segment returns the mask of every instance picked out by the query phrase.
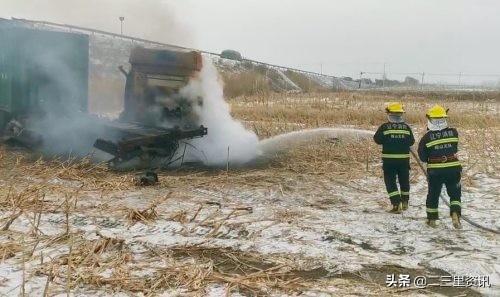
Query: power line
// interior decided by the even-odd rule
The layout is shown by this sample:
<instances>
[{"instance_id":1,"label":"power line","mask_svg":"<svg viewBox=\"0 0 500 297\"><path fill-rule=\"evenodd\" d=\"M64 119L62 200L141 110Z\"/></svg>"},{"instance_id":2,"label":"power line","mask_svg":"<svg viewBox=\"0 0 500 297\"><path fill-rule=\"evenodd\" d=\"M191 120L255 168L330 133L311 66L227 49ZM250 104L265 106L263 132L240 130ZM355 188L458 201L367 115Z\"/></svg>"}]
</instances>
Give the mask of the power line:
<instances>
[{"instance_id":1,"label":"power line","mask_svg":"<svg viewBox=\"0 0 500 297\"><path fill-rule=\"evenodd\" d=\"M100 34L133 41L146 43L164 46L181 50L196 51L203 53L203 54L221 57L220 53L216 53L204 50L201 50L183 46L176 45L154 41L130 36L118 34L101 30L65 24L43 21L31 20L19 18L10 18L14 21L16 21L33 24L39 24L54 27L58 27L70 30L81 31L93 34ZM365 74L372 75L383 75L383 80L387 79L387 75L405 75L420 76L423 84L424 80L424 77L459 77L459 84L461 84L461 77L485 77L500 78L500 74L492 74L452 73L438 73L416 72L389 72L385 71L385 62L384 64L384 72L360 71L360 81L364 73ZM281 70L290 71L332 79L339 79L339 76L336 76L284 66L269 63L246 58L243 58L242 61L265 66Z\"/></svg>"}]
</instances>

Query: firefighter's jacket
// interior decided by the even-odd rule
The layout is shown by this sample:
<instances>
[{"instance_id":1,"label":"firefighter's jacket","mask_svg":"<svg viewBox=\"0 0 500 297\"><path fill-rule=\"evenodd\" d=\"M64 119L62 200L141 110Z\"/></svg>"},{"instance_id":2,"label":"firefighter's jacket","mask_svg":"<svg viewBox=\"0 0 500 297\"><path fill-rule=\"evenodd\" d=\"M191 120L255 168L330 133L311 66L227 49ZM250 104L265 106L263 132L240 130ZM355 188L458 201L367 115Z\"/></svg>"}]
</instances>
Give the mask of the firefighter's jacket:
<instances>
[{"instance_id":1,"label":"firefighter's jacket","mask_svg":"<svg viewBox=\"0 0 500 297\"><path fill-rule=\"evenodd\" d=\"M410 127L405 123L394 123L388 122L381 125L376 132L374 136L374 140L377 144L382 145L382 157L383 161L396 160L409 160L410 156L410 148L415 142L413 133Z\"/></svg>"},{"instance_id":2,"label":"firefighter's jacket","mask_svg":"<svg viewBox=\"0 0 500 297\"><path fill-rule=\"evenodd\" d=\"M428 131L419 142L418 153L420 160L427 163L428 172L439 171L446 169L455 170L461 170L461 164L457 156L459 139L457 130L454 128L447 128L437 131Z\"/></svg>"}]
</instances>

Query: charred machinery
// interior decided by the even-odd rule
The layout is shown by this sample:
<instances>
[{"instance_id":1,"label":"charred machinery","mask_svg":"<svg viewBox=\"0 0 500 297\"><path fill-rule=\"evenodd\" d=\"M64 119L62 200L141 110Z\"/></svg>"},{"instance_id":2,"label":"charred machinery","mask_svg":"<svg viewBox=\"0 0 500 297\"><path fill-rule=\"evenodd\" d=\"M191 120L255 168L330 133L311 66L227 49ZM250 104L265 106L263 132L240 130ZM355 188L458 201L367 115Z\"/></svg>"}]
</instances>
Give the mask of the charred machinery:
<instances>
[{"instance_id":1,"label":"charred machinery","mask_svg":"<svg viewBox=\"0 0 500 297\"><path fill-rule=\"evenodd\" d=\"M182 140L205 136L208 128L201 126L194 110L203 104L202 98L193 99L182 96L180 90L187 85L190 79L198 74L202 66L202 58L200 52L158 49L149 49L137 47L132 50L130 57L130 70L126 71L122 66L119 70L126 76L126 82L124 104L124 109L118 120L106 124L110 139L101 138L96 140L95 147L113 156L109 163L111 167L116 169L129 168L162 167L171 162Z\"/></svg>"}]
</instances>

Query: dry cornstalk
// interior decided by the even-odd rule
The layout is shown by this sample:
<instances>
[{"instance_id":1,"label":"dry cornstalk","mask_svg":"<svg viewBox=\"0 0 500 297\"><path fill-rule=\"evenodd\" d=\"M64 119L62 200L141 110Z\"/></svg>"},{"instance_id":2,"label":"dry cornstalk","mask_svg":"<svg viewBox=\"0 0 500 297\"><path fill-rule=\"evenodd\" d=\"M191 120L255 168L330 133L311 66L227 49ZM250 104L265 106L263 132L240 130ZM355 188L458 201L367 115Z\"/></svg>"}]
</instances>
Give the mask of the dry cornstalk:
<instances>
[{"instance_id":1,"label":"dry cornstalk","mask_svg":"<svg viewBox=\"0 0 500 297\"><path fill-rule=\"evenodd\" d=\"M47 276L47 279L45 284L44 289L42 296L44 297L48 297L49 295L49 287L51 282L53 281L54 277L52 270L51 270Z\"/></svg>"},{"instance_id":2,"label":"dry cornstalk","mask_svg":"<svg viewBox=\"0 0 500 297\"><path fill-rule=\"evenodd\" d=\"M142 210L130 209L127 210L127 219L132 223L140 222L149 223L155 220L158 216L157 212L156 211L156 205L152 204L154 205L152 205L146 209Z\"/></svg>"},{"instance_id":3,"label":"dry cornstalk","mask_svg":"<svg viewBox=\"0 0 500 297\"><path fill-rule=\"evenodd\" d=\"M5 224L2 228L2 231L7 231L15 220L23 213L23 210L20 210L18 213L12 214Z\"/></svg>"},{"instance_id":4,"label":"dry cornstalk","mask_svg":"<svg viewBox=\"0 0 500 297\"><path fill-rule=\"evenodd\" d=\"M203 204L200 204L197 210L193 216L189 221L189 222L193 222L196 218L202 209L203 208Z\"/></svg>"},{"instance_id":5,"label":"dry cornstalk","mask_svg":"<svg viewBox=\"0 0 500 297\"><path fill-rule=\"evenodd\" d=\"M179 211L178 211L171 216L170 215L169 220L174 221L181 222L179 223L185 224L189 222L191 220L189 220L187 215L187 211L183 210Z\"/></svg>"},{"instance_id":6,"label":"dry cornstalk","mask_svg":"<svg viewBox=\"0 0 500 297\"><path fill-rule=\"evenodd\" d=\"M35 243L29 254L30 260L33 255L36 249L36 248L40 242L39 238Z\"/></svg>"},{"instance_id":7,"label":"dry cornstalk","mask_svg":"<svg viewBox=\"0 0 500 297\"><path fill-rule=\"evenodd\" d=\"M26 278L26 267L25 260L26 262L25 255L24 247L25 243L24 236L22 238L22 246L23 244L22 253L22 280L21 295L24 297L26 294L25 290Z\"/></svg>"},{"instance_id":8,"label":"dry cornstalk","mask_svg":"<svg viewBox=\"0 0 500 297\"><path fill-rule=\"evenodd\" d=\"M67 267L66 286L66 293L68 297L70 296L71 288L71 275L72 257L73 243L73 239L70 235L68 242L69 240L69 247L68 258Z\"/></svg>"},{"instance_id":9,"label":"dry cornstalk","mask_svg":"<svg viewBox=\"0 0 500 297\"><path fill-rule=\"evenodd\" d=\"M65 195L64 208L65 216L66 222L65 220L66 232L66 236L69 236L70 234L70 223L69 219L70 215L70 204L69 200L68 195Z\"/></svg>"},{"instance_id":10,"label":"dry cornstalk","mask_svg":"<svg viewBox=\"0 0 500 297\"><path fill-rule=\"evenodd\" d=\"M7 259L14 257L16 254L17 253L22 250L22 248L20 244L13 242L9 242L11 243L4 243L0 244L0 255L1 261L5 261Z\"/></svg>"}]
</instances>

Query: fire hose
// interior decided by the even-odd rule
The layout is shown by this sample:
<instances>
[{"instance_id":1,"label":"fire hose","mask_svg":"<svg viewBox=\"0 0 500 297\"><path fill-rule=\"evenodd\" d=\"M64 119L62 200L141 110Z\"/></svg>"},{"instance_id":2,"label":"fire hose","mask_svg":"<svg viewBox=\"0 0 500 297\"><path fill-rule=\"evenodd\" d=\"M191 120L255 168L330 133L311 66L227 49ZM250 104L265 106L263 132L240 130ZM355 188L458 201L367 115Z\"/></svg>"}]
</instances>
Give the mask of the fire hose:
<instances>
[{"instance_id":1,"label":"fire hose","mask_svg":"<svg viewBox=\"0 0 500 297\"><path fill-rule=\"evenodd\" d=\"M473 226L483 230L497 234L500 234L500 231L490 228L481 225L473 221L469 218L466 216L464 216L462 214L461 218L468 223ZM413 156L417 161L417 163L424 174L428 179L428 175L427 172L422 163L413 149L410 150ZM449 207L451 206L442 193L440 195L440 199Z\"/></svg>"}]
</instances>

